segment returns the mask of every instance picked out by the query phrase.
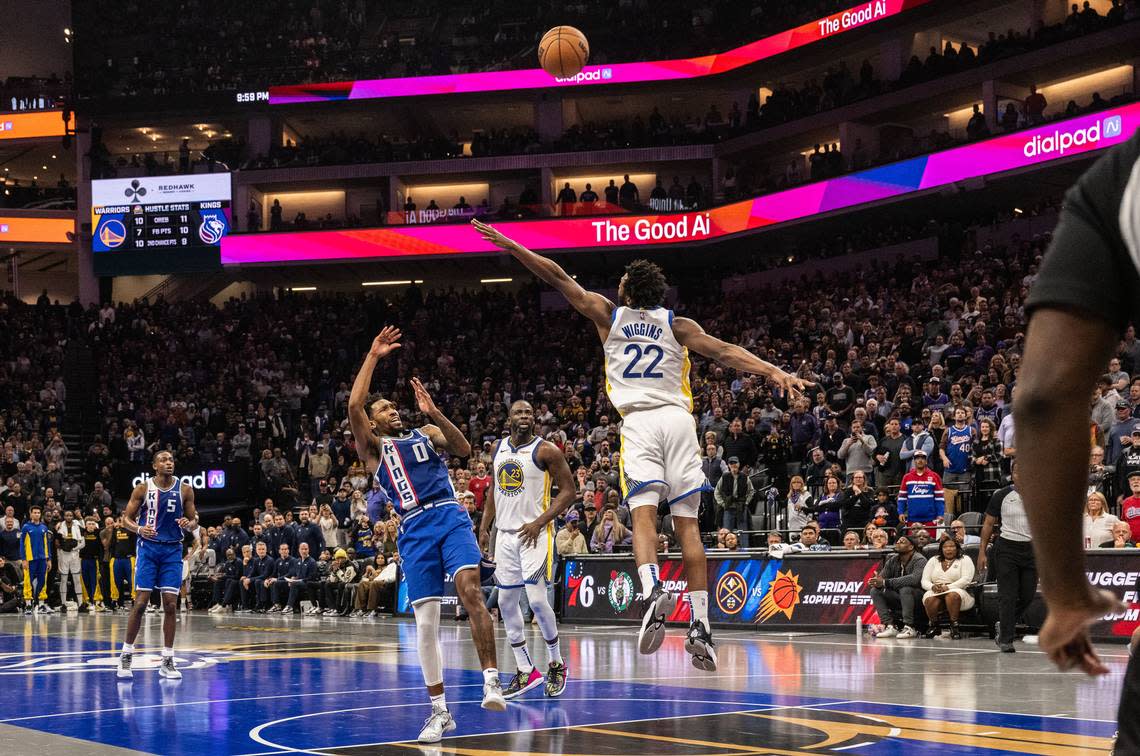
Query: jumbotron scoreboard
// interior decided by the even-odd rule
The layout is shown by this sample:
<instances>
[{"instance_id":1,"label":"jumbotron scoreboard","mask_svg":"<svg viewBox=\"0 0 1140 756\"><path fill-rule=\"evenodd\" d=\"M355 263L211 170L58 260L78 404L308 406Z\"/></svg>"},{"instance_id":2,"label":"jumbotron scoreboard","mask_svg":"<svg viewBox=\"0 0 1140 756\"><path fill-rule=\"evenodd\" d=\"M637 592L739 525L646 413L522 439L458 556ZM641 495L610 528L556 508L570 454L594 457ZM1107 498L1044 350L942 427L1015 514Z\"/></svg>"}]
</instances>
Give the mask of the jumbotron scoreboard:
<instances>
[{"instance_id":1,"label":"jumbotron scoreboard","mask_svg":"<svg viewBox=\"0 0 1140 756\"><path fill-rule=\"evenodd\" d=\"M98 180L92 182L92 246L97 274L155 273L204 269L219 266L221 241L231 228L231 179L228 173Z\"/></svg>"}]
</instances>

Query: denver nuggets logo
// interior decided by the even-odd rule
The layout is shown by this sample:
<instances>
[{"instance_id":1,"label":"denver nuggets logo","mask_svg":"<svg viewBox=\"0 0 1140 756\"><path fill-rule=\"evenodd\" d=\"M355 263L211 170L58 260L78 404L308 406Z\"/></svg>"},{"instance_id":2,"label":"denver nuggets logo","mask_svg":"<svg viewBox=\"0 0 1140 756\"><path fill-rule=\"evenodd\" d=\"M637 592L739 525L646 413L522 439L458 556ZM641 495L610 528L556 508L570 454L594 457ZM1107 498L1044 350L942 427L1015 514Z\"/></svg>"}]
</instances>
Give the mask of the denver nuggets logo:
<instances>
[{"instance_id":1,"label":"denver nuggets logo","mask_svg":"<svg viewBox=\"0 0 1140 756\"><path fill-rule=\"evenodd\" d=\"M507 461L498 468L496 475L498 492L509 496L517 494L521 492L523 485L523 469L516 461Z\"/></svg>"},{"instance_id":2,"label":"denver nuggets logo","mask_svg":"<svg viewBox=\"0 0 1140 756\"><path fill-rule=\"evenodd\" d=\"M716 586L716 599L717 605L726 615L734 615L741 611L745 604L746 590L746 583L742 575L735 571L730 571L721 577Z\"/></svg>"}]
</instances>

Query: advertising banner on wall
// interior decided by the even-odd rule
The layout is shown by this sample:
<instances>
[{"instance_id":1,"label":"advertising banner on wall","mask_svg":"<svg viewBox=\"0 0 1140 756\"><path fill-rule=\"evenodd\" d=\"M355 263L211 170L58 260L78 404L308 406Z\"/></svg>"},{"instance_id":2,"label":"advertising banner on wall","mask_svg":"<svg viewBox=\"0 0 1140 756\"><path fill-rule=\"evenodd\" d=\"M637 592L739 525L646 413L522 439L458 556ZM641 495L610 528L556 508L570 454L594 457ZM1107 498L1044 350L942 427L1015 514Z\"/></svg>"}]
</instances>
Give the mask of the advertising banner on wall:
<instances>
[{"instance_id":1,"label":"advertising banner on wall","mask_svg":"<svg viewBox=\"0 0 1140 756\"><path fill-rule=\"evenodd\" d=\"M782 560L759 555L731 558L710 554L708 559L710 620L715 623L767 625L849 625L860 617L868 624L878 621L865 582L880 565L879 555L861 553L853 555L828 555L792 556ZM564 620L640 621L635 565L630 558L567 560L564 581ZM688 590L680 560L668 559L660 563L660 575L666 589L679 594ZM689 607L680 601L669 621L683 623L689 620Z\"/></svg>"},{"instance_id":2,"label":"advertising banner on wall","mask_svg":"<svg viewBox=\"0 0 1140 756\"><path fill-rule=\"evenodd\" d=\"M860 617L865 625L879 623L871 601L867 581L881 565L881 555L858 551L854 554L793 555L781 560L758 554L735 558L708 554L709 616L712 623L751 625L767 628L798 626L850 626ZM564 621L640 622L636 568L630 554L609 557L566 560L563 582L563 617ZM1140 549L1091 551L1086 555L1088 579L1095 587L1112 591L1127 607L1124 612L1107 616L1092 626L1091 633L1096 640L1127 639L1140 624ZM688 591L680 559L664 559L660 564L661 579L668 591L680 594ZM668 621L685 624L691 619L687 602L681 601ZM987 608L985 615L997 615Z\"/></svg>"},{"instance_id":3,"label":"advertising banner on wall","mask_svg":"<svg viewBox=\"0 0 1140 756\"><path fill-rule=\"evenodd\" d=\"M1006 172L1098 150L1126 141L1140 126L1140 102L977 142L705 210L666 214L524 220L495 224L502 232L532 250L559 250L686 245L729 237L765 227L945 186L959 181ZM222 240L221 262L226 265L501 253L467 224L428 224L393 228L330 230L296 233L246 234L227 236Z\"/></svg>"},{"instance_id":4,"label":"advertising banner on wall","mask_svg":"<svg viewBox=\"0 0 1140 756\"><path fill-rule=\"evenodd\" d=\"M194 489L196 503L202 505L234 503L247 500L249 492L249 465L232 463L214 464L205 464L195 467L177 466L174 475ZM153 475L153 468L149 465L140 463L118 465L115 471L115 490L125 497L133 487L144 482Z\"/></svg>"}]
</instances>

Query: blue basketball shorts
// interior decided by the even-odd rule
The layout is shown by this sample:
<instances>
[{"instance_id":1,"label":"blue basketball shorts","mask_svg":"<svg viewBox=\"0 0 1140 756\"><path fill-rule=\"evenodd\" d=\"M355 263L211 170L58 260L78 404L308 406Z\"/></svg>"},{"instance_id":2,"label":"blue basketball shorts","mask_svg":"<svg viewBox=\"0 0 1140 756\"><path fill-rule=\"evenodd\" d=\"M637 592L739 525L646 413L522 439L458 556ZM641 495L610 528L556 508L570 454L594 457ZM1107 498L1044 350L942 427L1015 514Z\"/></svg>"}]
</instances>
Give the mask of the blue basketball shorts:
<instances>
[{"instance_id":1,"label":"blue basketball shorts","mask_svg":"<svg viewBox=\"0 0 1140 756\"><path fill-rule=\"evenodd\" d=\"M182 543L161 543L139 539L137 546L135 573L135 591L158 590L163 593L178 593L182 582Z\"/></svg>"},{"instance_id":2,"label":"blue basketball shorts","mask_svg":"<svg viewBox=\"0 0 1140 756\"><path fill-rule=\"evenodd\" d=\"M405 519L399 530L397 545L402 562L401 567L406 579L409 600L413 605L431 599L440 599L444 596L445 574L453 577L463 569L478 569L482 557L474 532L470 515L457 503L437 506Z\"/></svg>"}]
</instances>

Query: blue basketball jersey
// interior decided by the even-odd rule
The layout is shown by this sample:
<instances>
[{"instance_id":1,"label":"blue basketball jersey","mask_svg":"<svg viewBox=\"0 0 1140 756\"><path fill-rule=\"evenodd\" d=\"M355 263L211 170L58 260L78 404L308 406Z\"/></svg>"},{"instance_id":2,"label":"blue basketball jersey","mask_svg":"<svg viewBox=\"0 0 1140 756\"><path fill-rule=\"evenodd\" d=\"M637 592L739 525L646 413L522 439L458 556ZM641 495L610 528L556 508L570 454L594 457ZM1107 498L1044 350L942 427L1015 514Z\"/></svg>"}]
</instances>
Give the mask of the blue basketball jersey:
<instances>
[{"instance_id":1,"label":"blue basketball jersey","mask_svg":"<svg viewBox=\"0 0 1140 756\"><path fill-rule=\"evenodd\" d=\"M152 539L144 539L140 534L140 539L164 543L181 543L183 536L182 528L177 523L183 516L183 505L180 480L175 476L173 484L169 490L162 490L151 477L147 481L147 490L139 514L138 521L140 525L154 528L158 535Z\"/></svg>"},{"instance_id":2,"label":"blue basketball jersey","mask_svg":"<svg viewBox=\"0 0 1140 756\"><path fill-rule=\"evenodd\" d=\"M972 428L968 425L961 429L951 426L947 428L947 442L946 453L949 464L946 472L959 473L967 473L971 468L972 436Z\"/></svg>"},{"instance_id":3,"label":"blue basketball jersey","mask_svg":"<svg viewBox=\"0 0 1140 756\"><path fill-rule=\"evenodd\" d=\"M375 475L376 480L395 507L398 513L403 514L424 504L435 502L456 501L456 495L448 475L447 467L436 451L430 439L419 429L414 429L402 437L381 437L380 442L380 463Z\"/></svg>"}]
</instances>

